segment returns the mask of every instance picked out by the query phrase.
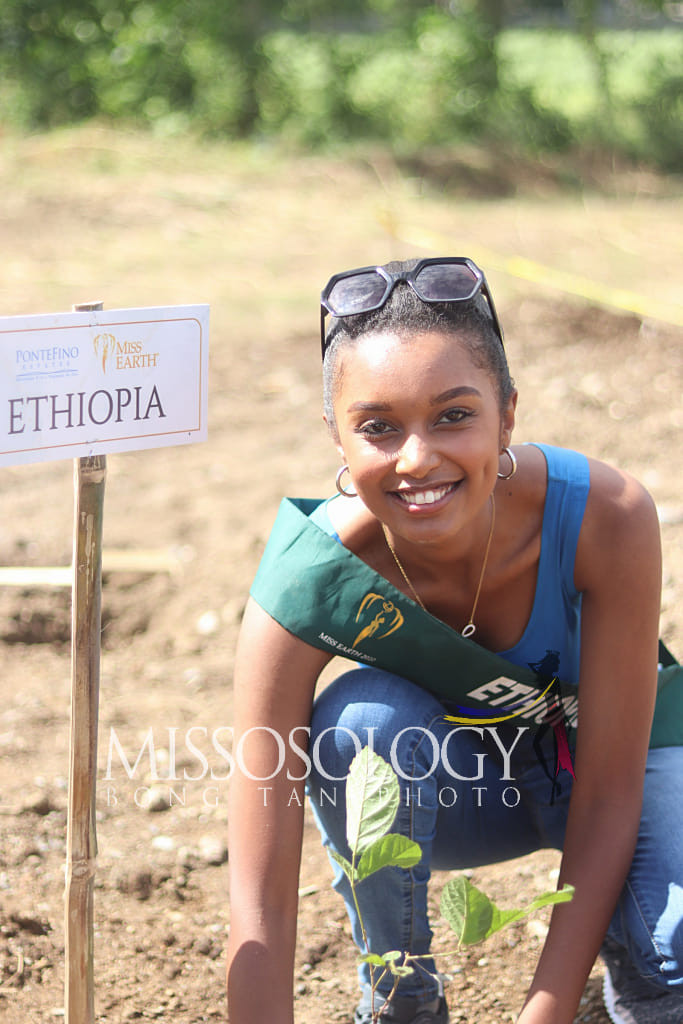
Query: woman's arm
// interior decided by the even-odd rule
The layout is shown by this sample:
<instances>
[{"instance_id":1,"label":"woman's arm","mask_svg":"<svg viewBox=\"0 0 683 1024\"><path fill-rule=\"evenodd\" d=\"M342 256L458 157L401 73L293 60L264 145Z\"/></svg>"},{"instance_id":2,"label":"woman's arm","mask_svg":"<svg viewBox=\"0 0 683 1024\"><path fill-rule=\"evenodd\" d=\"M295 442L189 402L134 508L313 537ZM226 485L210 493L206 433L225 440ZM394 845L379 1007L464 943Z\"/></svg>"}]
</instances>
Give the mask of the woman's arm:
<instances>
[{"instance_id":1,"label":"woman's arm","mask_svg":"<svg viewBox=\"0 0 683 1024\"><path fill-rule=\"evenodd\" d=\"M235 671L233 773L230 786L229 818L230 880L230 934L228 946L228 993L229 1019L234 1024L291 1024L294 1018L292 989L306 765L295 746L306 749L315 682L331 656L316 650L287 632L251 600L247 607L241 631Z\"/></svg>"},{"instance_id":2,"label":"woman's arm","mask_svg":"<svg viewBox=\"0 0 683 1024\"><path fill-rule=\"evenodd\" d=\"M634 480L602 464L591 463L591 488L578 547L575 570L576 587L583 592L579 720L575 765L576 778L571 797L559 885L570 882L576 889L572 902L554 907L550 928L519 1024L571 1024L631 863L640 819L644 771L655 695L661 576L659 527L652 500Z\"/></svg>"}]
</instances>

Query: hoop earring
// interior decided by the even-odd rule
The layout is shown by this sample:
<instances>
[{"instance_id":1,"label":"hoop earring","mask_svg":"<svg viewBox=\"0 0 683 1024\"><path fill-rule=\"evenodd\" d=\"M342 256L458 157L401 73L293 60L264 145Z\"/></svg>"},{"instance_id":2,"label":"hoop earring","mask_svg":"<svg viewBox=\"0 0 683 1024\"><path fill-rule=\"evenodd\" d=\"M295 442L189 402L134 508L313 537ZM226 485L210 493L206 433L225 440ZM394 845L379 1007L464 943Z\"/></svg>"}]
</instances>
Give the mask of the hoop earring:
<instances>
[{"instance_id":1,"label":"hoop earring","mask_svg":"<svg viewBox=\"0 0 683 1024\"><path fill-rule=\"evenodd\" d=\"M507 455L510 461L510 469L507 474L497 473L498 478L505 480L509 480L515 473L517 469L517 461L515 455L508 446L502 449L501 454Z\"/></svg>"},{"instance_id":2,"label":"hoop earring","mask_svg":"<svg viewBox=\"0 0 683 1024\"><path fill-rule=\"evenodd\" d=\"M339 470L336 476L335 483L338 493L343 496L349 498L357 497L357 492L346 490L343 488L341 481L343 475L349 468L347 464L344 464Z\"/></svg>"}]
</instances>

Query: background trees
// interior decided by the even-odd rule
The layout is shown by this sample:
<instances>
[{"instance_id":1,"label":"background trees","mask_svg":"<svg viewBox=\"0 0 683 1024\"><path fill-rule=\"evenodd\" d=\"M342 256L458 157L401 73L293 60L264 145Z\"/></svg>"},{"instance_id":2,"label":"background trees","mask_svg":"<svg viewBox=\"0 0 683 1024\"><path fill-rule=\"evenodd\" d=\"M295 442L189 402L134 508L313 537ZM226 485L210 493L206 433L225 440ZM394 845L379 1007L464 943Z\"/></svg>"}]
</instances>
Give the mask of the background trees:
<instances>
[{"instance_id":1,"label":"background trees","mask_svg":"<svg viewBox=\"0 0 683 1024\"><path fill-rule=\"evenodd\" d=\"M651 28L624 0L618 6L600 8L594 0L347 0L342 8L328 0L142 0L3 0L0 10L0 120L25 128L50 126L96 116L135 121L168 133L189 129L230 136L275 135L301 145L319 145L344 139L371 138L406 147L495 139L534 150L580 145L609 147L677 170L682 163L683 31L655 10Z\"/></svg>"}]
</instances>

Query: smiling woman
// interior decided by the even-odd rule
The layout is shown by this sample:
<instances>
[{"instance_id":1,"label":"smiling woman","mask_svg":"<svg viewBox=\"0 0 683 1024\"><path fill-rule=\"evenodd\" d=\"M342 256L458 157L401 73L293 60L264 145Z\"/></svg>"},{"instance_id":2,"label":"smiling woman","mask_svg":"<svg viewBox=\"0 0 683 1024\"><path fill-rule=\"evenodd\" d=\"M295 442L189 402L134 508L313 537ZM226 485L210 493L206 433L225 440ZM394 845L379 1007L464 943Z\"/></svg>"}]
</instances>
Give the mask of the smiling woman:
<instances>
[{"instance_id":1,"label":"smiling woman","mask_svg":"<svg viewBox=\"0 0 683 1024\"><path fill-rule=\"evenodd\" d=\"M321 296L325 420L343 463L335 496L323 502L283 503L245 613L235 675L236 736L309 729L313 756L306 769L292 756L270 785L267 804L253 780L237 772L232 782L230 1000L232 1023L291 1020L296 897L303 811L290 792L305 784L359 945L363 945L359 908L334 855L348 858L342 786L362 736L392 763L404 789L393 829L420 843L423 858L415 868L385 872L359 891L370 953L398 949L422 956L425 970L403 976L387 1018L399 1024L444 1024L449 1018L441 980L430 957L427 887L431 868L470 867L553 846L564 851L559 882L575 885L572 903L557 906L519 1024L572 1024L588 974L599 951L608 962L606 1005L615 1024L680 1024L683 1018L683 827L671 813L683 780L683 747L660 745L654 728L661 554L656 514L648 494L628 474L568 450L537 443L511 448L517 398L485 275L465 257L367 267L334 276ZM363 666L339 677L314 700L315 682L329 658L340 650ZM356 1024L373 1021L369 965L361 968ZM440 796L454 781L477 783L445 803ZM267 747L255 742L256 767L268 768ZM338 801L323 798L326 781L341 783ZM503 771L493 754L508 751ZM392 980L379 981L382 1002Z\"/></svg>"}]
</instances>

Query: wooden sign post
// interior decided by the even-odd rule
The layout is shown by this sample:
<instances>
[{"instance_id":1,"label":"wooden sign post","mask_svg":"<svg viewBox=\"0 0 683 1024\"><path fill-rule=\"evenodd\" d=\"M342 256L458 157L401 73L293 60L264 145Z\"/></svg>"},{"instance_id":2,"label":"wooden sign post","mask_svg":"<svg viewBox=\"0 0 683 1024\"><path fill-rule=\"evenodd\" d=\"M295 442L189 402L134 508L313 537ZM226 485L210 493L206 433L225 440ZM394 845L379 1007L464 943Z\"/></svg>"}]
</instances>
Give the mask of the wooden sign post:
<instances>
[{"instance_id":1,"label":"wooden sign post","mask_svg":"<svg viewBox=\"0 0 683 1024\"><path fill-rule=\"evenodd\" d=\"M96 825L96 791L100 664L102 536L106 463L106 455L96 455L74 459L74 511L71 658L71 717L67 831L65 908L65 1024L94 1024L94 880L97 850ZM102 309L102 303L75 306L73 310Z\"/></svg>"},{"instance_id":2,"label":"wooden sign post","mask_svg":"<svg viewBox=\"0 0 683 1024\"><path fill-rule=\"evenodd\" d=\"M65 1017L67 1024L94 1024L93 889L97 848L95 816L100 659L102 522L107 456L92 456L75 460L74 576L72 600L72 675L70 753L65 910Z\"/></svg>"},{"instance_id":3,"label":"wooden sign post","mask_svg":"<svg viewBox=\"0 0 683 1024\"><path fill-rule=\"evenodd\" d=\"M75 499L73 553L71 720L65 907L65 1024L94 1024L94 881L97 849L95 807L96 796L101 617L102 533L107 453L204 441L207 433L208 306L103 312L101 302L75 306L72 315L0 318L0 466L77 456L74 462Z\"/></svg>"}]
</instances>

